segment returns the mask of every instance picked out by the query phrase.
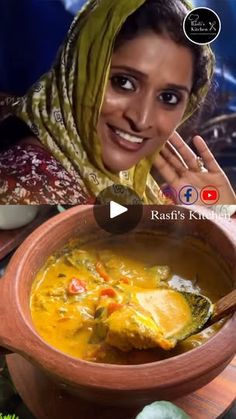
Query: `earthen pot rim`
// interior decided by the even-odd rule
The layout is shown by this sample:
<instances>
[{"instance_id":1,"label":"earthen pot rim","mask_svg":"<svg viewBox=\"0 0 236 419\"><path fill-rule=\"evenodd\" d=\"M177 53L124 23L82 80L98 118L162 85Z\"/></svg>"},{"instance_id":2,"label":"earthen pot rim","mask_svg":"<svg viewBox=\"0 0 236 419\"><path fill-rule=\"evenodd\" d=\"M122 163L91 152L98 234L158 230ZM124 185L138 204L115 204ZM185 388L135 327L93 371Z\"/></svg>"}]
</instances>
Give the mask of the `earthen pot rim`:
<instances>
[{"instance_id":1,"label":"earthen pot rim","mask_svg":"<svg viewBox=\"0 0 236 419\"><path fill-rule=\"evenodd\" d=\"M97 363L80 360L64 353L45 342L36 332L31 321L25 314L22 309L18 291L21 279L21 273L25 267L28 256L35 246L39 248L39 243L46 233L51 232L65 223L68 219L91 210L91 206L79 206L71 209L50 219L31 234L17 251L7 269L5 281L11 289L11 295L15 296L15 304L16 314L12 323L13 329L20 330L24 339L14 341L10 338L2 342L0 337L0 343L22 355L48 372L58 377L62 382L79 385L103 388L141 389L149 388L152 384L154 371L159 374L166 377L166 382L160 383L160 387L183 381L196 375L202 375L205 371L217 366L233 356L233 344L226 347L224 352L218 348L220 340L233 341L232 333L236 328L236 314L226 322L216 335L199 347L185 353L167 359L149 363L134 365L121 365ZM208 365L202 366L202 358L207 357L208 351L214 351L218 361L209 361ZM198 372L185 368L186 360L191 360L198 368ZM168 370L173 371L178 370L183 372L182 378L176 377L174 373L170 374ZM9 279L15 273L15 283ZM235 244L230 237L226 237L231 241L235 248ZM216 227L222 230L222 224ZM199 211L199 206L194 208ZM229 228L231 223L226 223ZM138 373L138 381L136 373Z\"/></svg>"}]
</instances>

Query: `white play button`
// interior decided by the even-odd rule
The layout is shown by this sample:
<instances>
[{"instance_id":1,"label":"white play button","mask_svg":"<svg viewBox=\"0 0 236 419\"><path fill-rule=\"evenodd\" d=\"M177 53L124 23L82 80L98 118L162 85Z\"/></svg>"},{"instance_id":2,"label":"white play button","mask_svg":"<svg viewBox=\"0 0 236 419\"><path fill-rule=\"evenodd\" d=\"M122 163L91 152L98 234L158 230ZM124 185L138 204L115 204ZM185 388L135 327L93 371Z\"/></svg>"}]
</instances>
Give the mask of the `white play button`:
<instances>
[{"instance_id":1,"label":"white play button","mask_svg":"<svg viewBox=\"0 0 236 419\"><path fill-rule=\"evenodd\" d=\"M96 221L100 228L113 235L116 234L124 234L130 231L136 227L142 218L143 210L142 200L139 197L133 190L123 185L117 184L113 184L101 191L96 198L95 205L93 206L94 216Z\"/></svg>"},{"instance_id":2,"label":"white play button","mask_svg":"<svg viewBox=\"0 0 236 419\"><path fill-rule=\"evenodd\" d=\"M121 205L116 202L112 201L110 201L110 218L112 219L128 211L128 209L122 205Z\"/></svg>"}]
</instances>

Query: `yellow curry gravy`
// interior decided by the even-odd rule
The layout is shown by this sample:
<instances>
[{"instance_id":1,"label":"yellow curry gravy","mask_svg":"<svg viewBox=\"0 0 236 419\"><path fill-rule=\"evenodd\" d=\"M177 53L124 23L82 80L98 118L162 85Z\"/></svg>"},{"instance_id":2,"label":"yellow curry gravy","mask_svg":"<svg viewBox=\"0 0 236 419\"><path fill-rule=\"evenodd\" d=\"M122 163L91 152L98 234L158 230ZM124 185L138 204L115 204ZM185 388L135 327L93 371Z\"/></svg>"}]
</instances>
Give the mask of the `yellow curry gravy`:
<instances>
[{"instance_id":1,"label":"yellow curry gravy","mask_svg":"<svg viewBox=\"0 0 236 419\"><path fill-rule=\"evenodd\" d=\"M232 288L227 270L220 258L214 255L208 246L195 239L189 238L183 238L179 240L162 235L142 233L137 233L119 236L104 240L97 240L83 244L72 242L56 255L50 257L45 265L37 275L32 287L31 296L31 309L32 319L36 329L45 341L65 353L88 361L122 364L145 363L173 356L191 349L201 344L215 334L220 327L222 323L217 324L178 343L174 349L165 350L159 347L148 349L134 349L124 345L125 340L114 347L104 340L104 329L101 325L100 319L106 315L107 319L114 317L115 327L122 329L122 307L132 307L133 297L139 292L160 289L167 290L171 288L175 289L204 294L214 302L229 292ZM177 322L174 317L171 322Z\"/></svg>"}]
</instances>

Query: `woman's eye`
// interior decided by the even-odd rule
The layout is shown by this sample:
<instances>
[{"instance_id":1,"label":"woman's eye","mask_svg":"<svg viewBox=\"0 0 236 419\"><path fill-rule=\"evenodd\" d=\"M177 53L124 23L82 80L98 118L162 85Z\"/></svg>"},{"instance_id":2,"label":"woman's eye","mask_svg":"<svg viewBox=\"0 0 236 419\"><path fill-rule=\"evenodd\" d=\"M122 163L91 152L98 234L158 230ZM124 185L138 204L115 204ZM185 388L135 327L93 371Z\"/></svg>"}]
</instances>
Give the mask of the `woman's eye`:
<instances>
[{"instance_id":1,"label":"woman's eye","mask_svg":"<svg viewBox=\"0 0 236 419\"><path fill-rule=\"evenodd\" d=\"M164 104L177 105L180 101L180 99L175 93L171 92L164 92L159 96L161 100Z\"/></svg>"},{"instance_id":2,"label":"woman's eye","mask_svg":"<svg viewBox=\"0 0 236 419\"><path fill-rule=\"evenodd\" d=\"M124 90L129 91L134 91L135 89L134 83L130 81L127 77L123 76L114 76L111 78L111 82L113 86L117 88L117 87Z\"/></svg>"}]
</instances>

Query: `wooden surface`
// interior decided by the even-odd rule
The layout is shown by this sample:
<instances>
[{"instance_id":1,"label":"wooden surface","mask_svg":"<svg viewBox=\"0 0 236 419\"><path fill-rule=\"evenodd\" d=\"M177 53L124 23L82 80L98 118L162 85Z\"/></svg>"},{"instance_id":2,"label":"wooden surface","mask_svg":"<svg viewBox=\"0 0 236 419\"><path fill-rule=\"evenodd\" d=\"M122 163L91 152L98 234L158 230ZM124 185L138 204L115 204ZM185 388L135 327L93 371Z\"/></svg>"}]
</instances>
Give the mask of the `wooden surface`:
<instances>
[{"instance_id":1,"label":"wooden surface","mask_svg":"<svg viewBox=\"0 0 236 419\"><path fill-rule=\"evenodd\" d=\"M25 226L17 229L11 230L0 230L0 260L2 259L9 253L22 243L25 238L36 228L50 217L57 213L55 206L44 205L43 207L42 205L38 214L34 220Z\"/></svg>"},{"instance_id":2,"label":"wooden surface","mask_svg":"<svg viewBox=\"0 0 236 419\"><path fill-rule=\"evenodd\" d=\"M25 403L37 419L66 419L64 418L77 419L134 419L136 415L141 409L122 409L93 405L74 396L67 394L61 390L53 383L40 371L19 355L13 354L7 356L7 363L12 379L17 390ZM211 383L192 394L175 400L175 404L182 408L193 419L214 419L219 418L226 413L233 403L236 397L236 356L229 366L215 379Z\"/></svg>"}]
</instances>

